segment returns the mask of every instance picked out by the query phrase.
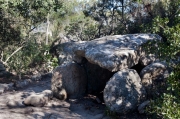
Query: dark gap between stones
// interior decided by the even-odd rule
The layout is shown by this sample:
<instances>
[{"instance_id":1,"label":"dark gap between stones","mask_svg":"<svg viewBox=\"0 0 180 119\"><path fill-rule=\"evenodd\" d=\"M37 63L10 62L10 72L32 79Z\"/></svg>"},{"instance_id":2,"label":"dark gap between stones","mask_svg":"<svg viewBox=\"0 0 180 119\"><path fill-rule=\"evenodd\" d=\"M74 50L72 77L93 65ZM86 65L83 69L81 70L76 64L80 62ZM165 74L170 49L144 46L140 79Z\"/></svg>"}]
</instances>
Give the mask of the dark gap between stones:
<instances>
[{"instance_id":1,"label":"dark gap between stones","mask_svg":"<svg viewBox=\"0 0 180 119\"><path fill-rule=\"evenodd\" d=\"M144 66L139 63L130 68L131 69L132 69L136 70L139 75L141 71L145 66Z\"/></svg>"},{"instance_id":2,"label":"dark gap between stones","mask_svg":"<svg viewBox=\"0 0 180 119\"><path fill-rule=\"evenodd\" d=\"M106 85L106 82L110 80L109 79L117 72L112 72L99 66L95 64L90 63L86 58L83 58L82 62L82 66L84 67L86 73L87 79L88 81L86 90L86 94L89 94L97 96L101 101L102 102L104 102L103 97L103 91Z\"/></svg>"}]
</instances>

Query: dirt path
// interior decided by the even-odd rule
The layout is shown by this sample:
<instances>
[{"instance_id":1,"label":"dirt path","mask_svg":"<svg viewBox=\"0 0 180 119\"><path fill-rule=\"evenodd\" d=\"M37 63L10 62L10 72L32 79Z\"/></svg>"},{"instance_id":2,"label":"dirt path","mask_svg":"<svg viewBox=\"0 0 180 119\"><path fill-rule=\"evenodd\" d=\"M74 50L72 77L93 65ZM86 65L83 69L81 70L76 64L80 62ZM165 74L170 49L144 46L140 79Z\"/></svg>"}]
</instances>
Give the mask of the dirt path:
<instances>
[{"instance_id":1,"label":"dirt path","mask_svg":"<svg viewBox=\"0 0 180 119\"><path fill-rule=\"evenodd\" d=\"M67 101L61 101L54 98L47 103L44 107L40 107L26 106L22 104L23 100L28 96L32 94L39 93L45 90L50 90L50 78L45 78L47 79L43 79L38 82L34 82L27 86L23 88L19 89L15 91L10 91L0 94L0 119L107 119L111 118L105 115L105 105L101 104L98 104L93 98L87 97L78 100L72 99L71 99ZM8 105L8 104L13 101L18 102L17 106Z\"/></svg>"}]
</instances>

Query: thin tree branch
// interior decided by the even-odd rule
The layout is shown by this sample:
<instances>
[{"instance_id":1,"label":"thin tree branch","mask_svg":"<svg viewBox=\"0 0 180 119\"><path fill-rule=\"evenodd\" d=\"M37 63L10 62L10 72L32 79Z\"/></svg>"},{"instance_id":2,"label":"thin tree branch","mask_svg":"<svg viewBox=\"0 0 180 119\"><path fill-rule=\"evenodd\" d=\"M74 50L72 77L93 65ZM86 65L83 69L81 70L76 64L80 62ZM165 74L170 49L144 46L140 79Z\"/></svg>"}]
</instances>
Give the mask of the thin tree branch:
<instances>
[{"instance_id":1,"label":"thin tree branch","mask_svg":"<svg viewBox=\"0 0 180 119\"><path fill-rule=\"evenodd\" d=\"M6 59L4 63L8 64L7 63L7 61L16 53L24 47L25 46L22 46L20 47L16 50Z\"/></svg>"}]
</instances>

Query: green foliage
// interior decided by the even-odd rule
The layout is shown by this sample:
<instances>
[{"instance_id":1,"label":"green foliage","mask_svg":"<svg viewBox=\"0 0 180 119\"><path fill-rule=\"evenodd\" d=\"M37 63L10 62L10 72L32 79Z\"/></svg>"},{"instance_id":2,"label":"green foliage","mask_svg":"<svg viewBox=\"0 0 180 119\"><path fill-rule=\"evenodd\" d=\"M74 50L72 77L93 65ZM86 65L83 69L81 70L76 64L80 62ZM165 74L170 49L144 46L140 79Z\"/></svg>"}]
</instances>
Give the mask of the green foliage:
<instances>
[{"instance_id":1,"label":"green foliage","mask_svg":"<svg viewBox=\"0 0 180 119\"><path fill-rule=\"evenodd\" d=\"M59 64L58 63L57 58L55 58L50 54L49 53L49 45L38 44L38 43L32 41L34 40L29 40L22 49L13 55L8 61L9 71L14 71L18 73L20 76L23 72L23 74L33 71L32 68L35 68L35 70L41 70L41 69L45 71L50 71L55 67ZM9 57L5 55L4 57ZM8 53L7 51L6 54Z\"/></svg>"},{"instance_id":2,"label":"green foliage","mask_svg":"<svg viewBox=\"0 0 180 119\"><path fill-rule=\"evenodd\" d=\"M32 41L34 40L30 40L22 49L12 56L8 62L9 67L9 71L15 71L20 74L28 72L32 71L31 70L31 68L37 68L36 70L42 69L43 67L43 70L50 71L52 70L52 68L56 67L58 64L57 58L52 57L51 53L50 55L49 52L49 48L51 48L47 45L41 45L35 42Z\"/></svg>"},{"instance_id":3,"label":"green foliage","mask_svg":"<svg viewBox=\"0 0 180 119\"><path fill-rule=\"evenodd\" d=\"M0 38L1 45L0 52L0 60L8 67L9 71L14 71L20 74L30 70L29 69L31 64L35 64L32 66L40 65L47 62L53 62L53 66L57 65L57 61L53 59L52 55L51 57L44 54L49 50L49 47L45 45L45 33L36 33L32 32L34 29L42 25L43 22L47 22L47 15L50 13L55 14L57 10L59 13L62 6L62 1L58 0L49 1L47 0L10 0L0 0Z\"/></svg>"},{"instance_id":4,"label":"green foliage","mask_svg":"<svg viewBox=\"0 0 180 119\"><path fill-rule=\"evenodd\" d=\"M161 97L157 98L153 101L152 100L151 104L149 108L147 108L147 112L155 115L159 117L160 118L171 119L175 119L180 118L180 99L179 101L180 94L179 89L180 91L180 77L179 68L180 66L176 66L178 67L174 69L174 70L169 77L167 81L168 87L167 85L167 90L166 90Z\"/></svg>"},{"instance_id":5,"label":"green foliage","mask_svg":"<svg viewBox=\"0 0 180 119\"><path fill-rule=\"evenodd\" d=\"M61 3L56 0L51 1L45 0L32 0L34 1L28 0L12 0L10 1L0 0L0 11L1 15L0 22L0 26L2 26L0 37L0 38L5 41L9 40L22 39L24 38L19 36L24 36L24 37L28 36L30 31L31 31L32 26L36 27L36 26L45 21L46 21L46 17L48 12L54 12L51 10L56 10L60 8L61 7ZM24 33L25 33L25 35L21 35Z\"/></svg>"},{"instance_id":6,"label":"green foliage","mask_svg":"<svg viewBox=\"0 0 180 119\"><path fill-rule=\"evenodd\" d=\"M67 26L66 27L65 29L67 36L76 36L74 37L78 40L84 41L87 41L95 39L97 32L97 28L96 24L92 19L87 17L86 19L82 13L82 16L79 16L79 18L74 20Z\"/></svg>"},{"instance_id":7,"label":"green foliage","mask_svg":"<svg viewBox=\"0 0 180 119\"><path fill-rule=\"evenodd\" d=\"M167 17L163 18L158 16L153 19L152 26L149 26L151 27L147 29L149 29L154 33L160 34L163 38L163 40L167 43L163 44L165 43L162 44L159 44L160 48L159 46L160 55L159 53L160 58L166 59L168 58L172 60L172 59L176 59L178 55L178 54L180 51L180 34L179 36L180 32L180 26L179 21L180 17L178 14L176 17L175 15L172 22L171 19L172 18ZM176 21L178 22L173 22ZM175 25L172 25L173 24Z\"/></svg>"},{"instance_id":8,"label":"green foliage","mask_svg":"<svg viewBox=\"0 0 180 119\"><path fill-rule=\"evenodd\" d=\"M98 33L97 31L96 36L100 37L103 36L114 34L119 26L118 27L118 23L121 23L121 25L126 26L123 23L126 18L125 15L126 15L125 10L125 6L128 6L128 2L127 1L109 0L98 0L98 1L93 4L94 5L87 6L85 10L83 11L85 16L86 16L90 17L96 21L97 25Z\"/></svg>"},{"instance_id":9,"label":"green foliage","mask_svg":"<svg viewBox=\"0 0 180 119\"><path fill-rule=\"evenodd\" d=\"M180 103L179 99L180 95L179 90L180 92L180 71L179 73L180 66L179 62L177 62L178 59L180 55L179 56L180 50L180 23L179 18L180 20L180 15L179 17L180 12L179 10L180 0L176 1L169 1L166 3L161 3L166 9L162 10L166 13L163 14L165 15L161 14L155 17L149 25L144 25L146 26L145 31L150 31L148 32L160 34L165 42L163 43L159 43L158 46L158 51L157 49L153 49L151 50L156 52L154 53L158 53L159 58L168 62L170 67L174 70L173 71L167 80L166 84L168 89L164 91L163 95L159 96L161 97L156 97L152 102L149 108L147 108L147 113L154 114L156 118L159 117L159 118L172 119L180 118ZM176 61L174 64L173 61Z\"/></svg>"}]
</instances>

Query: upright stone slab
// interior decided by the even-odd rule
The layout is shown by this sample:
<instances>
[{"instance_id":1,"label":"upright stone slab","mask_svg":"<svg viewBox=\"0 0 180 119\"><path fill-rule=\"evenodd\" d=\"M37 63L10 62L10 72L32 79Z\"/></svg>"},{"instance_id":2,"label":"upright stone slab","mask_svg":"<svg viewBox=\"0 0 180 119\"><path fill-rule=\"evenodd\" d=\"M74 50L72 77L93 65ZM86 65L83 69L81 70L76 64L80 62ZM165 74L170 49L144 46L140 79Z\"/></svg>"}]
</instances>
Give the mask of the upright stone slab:
<instances>
[{"instance_id":1,"label":"upright stone slab","mask_svg":"<svg viewBox=\"0 0 180 119\"><path fill-rule=\"evenodd\" d=\"M170 69L168 67L166 63L160 62L154 62L156 63L152 63L141 70L143 71L140 72L140 76L142 80L142 83L146 90L148 94L148 96L152 96L154 92L155 93L156 93L160 91L157 87L158 84L162 83L166 80L170 73Z\"/></svg>"},{"instance_id":2,"label":"upright stone slab","mask_svg":"<svg viewBox=\"0 0 180 119\"><path fill-rule=\"evenodd\" d=\"M108 81L104 90L104 100L107 107L109 107L110 110L121 114L125 114L135 110L136 109L138 104L140 104L146 97L146 92L142 85L141 84L141 80L139 76L135 70L131 69L125 69L123 70L118 72L114 74L114 76Z\"/></svg>"},{"instance_id":3,"label":"upright stone slab","mask_svg":"<svg viewBox=\"0 0 180 119\"><path fill-rule=\"evenodd\" d=\"M60 66L56 68L53 72L53 76L51 82L51 89L53 93L54 96L62 100L66 99L66 97L71 98L78 98L82 97L85 93L87 84L87 77L85 72L83 68L79 65L75 63L68 63L70 64Z\"/></svg>"}]
</instances>

